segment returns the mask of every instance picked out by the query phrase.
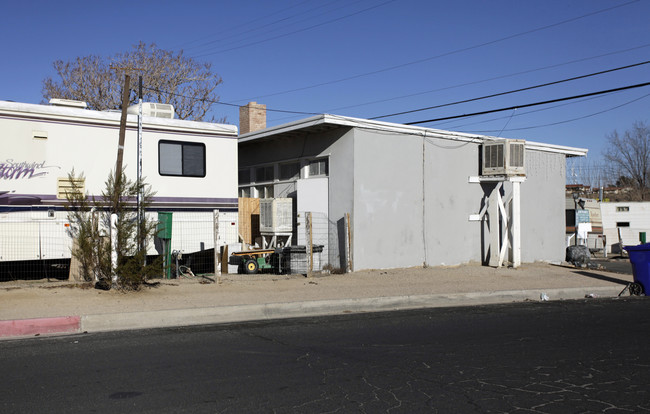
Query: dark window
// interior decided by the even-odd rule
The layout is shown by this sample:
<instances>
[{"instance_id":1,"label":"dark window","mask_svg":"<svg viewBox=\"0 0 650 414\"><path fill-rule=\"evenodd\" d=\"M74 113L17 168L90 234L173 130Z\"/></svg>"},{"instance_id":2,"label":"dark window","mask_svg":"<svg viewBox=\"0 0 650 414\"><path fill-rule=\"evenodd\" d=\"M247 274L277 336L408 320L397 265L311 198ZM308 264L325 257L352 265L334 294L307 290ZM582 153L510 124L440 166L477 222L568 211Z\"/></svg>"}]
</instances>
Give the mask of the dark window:
<instances>
[{"instance_id":1,"label":"dark window","mask_svg":"<svg viewBox=\"0 0 650 414\"><path fill-rule=\"evenodd\" d=\"M292 180L300 178L300 162L291 162L293 163L280 164L280 180Z\"/></svg>"},{"instance_id":2,"label":"dark window","mask_svg":"<svg viewBox=\"0 0 650 414\"><path fill-rule=\"evenodd\" d=\"M616 227L630 227L630 223L628 222L617 222L616 225Z\"/></svg>"},{"instance_id":3,"label":"dark window","mask_svg":"<svg viewBox=\"0 0 650 414\"><path fill-rule=\"evenodd\" d=\"M628 212L629 210L629 206L617 206L616 209L617 212Z\"/></svg>"},{"instance_id":4,"label":"dark window","mask_svg":"<svg viewBox=\"0 0 650 414\"><path fill-rule=\"evenodd\" d=\"M256 168L255 177L255 182L259 182L272 181L274 180L274 168L271 164L271 166L258 167Z\"/></svg>"},{"instance_id":5,"label":"dark window","mask_svg":"<svg viewBox=\"0 0 650 414\"><path fill-rule=\"evenodd\" d=\"M243 184L248 184L251 182L250 175L250 168L246 168L238 171L238 181L240 185Z\"/></svg>"},{"instance_id":6,"label":"dark window","mask_svg":"<svg viewBox=\"0 0 650 414\"><path fill-rule=\"evenodd\" d=\"M192 143L172 141L159 141L159 174L169 176L205 177L206 164L205 145L201 143Z\"/></svg>"}]
</instances>

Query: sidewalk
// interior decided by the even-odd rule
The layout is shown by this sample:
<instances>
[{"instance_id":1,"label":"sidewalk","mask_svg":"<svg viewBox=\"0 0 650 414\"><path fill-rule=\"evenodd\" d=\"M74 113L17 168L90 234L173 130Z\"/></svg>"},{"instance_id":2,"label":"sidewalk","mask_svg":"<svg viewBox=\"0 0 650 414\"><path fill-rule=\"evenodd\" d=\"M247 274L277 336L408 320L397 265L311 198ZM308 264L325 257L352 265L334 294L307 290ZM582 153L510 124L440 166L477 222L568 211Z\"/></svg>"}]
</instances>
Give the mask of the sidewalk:
<instances>
[{"instance_id":1,"label":"sidewalk","mask_svg":"<svg viewBox=\"0 0 650 414\"><path fill-rule=\"evenodd\" d=\"M524 265L516 269L504 268L496 269L474 264L460 266L363 271L339 275L319 275L309 278L299 275L221 275L219 283L201 283L202 279L161 280L157 287L146 287L138 292L100 291L87 284L82 286L66 282L26 281L0 283L0 338L55 334L150 328L352 313L435 307L503 303L528 300L539 301L543 294L550 300L579 299L590 295L596 297L616 297L632 279L632 275L538 263Z\"/></svg>"}]
</instances>

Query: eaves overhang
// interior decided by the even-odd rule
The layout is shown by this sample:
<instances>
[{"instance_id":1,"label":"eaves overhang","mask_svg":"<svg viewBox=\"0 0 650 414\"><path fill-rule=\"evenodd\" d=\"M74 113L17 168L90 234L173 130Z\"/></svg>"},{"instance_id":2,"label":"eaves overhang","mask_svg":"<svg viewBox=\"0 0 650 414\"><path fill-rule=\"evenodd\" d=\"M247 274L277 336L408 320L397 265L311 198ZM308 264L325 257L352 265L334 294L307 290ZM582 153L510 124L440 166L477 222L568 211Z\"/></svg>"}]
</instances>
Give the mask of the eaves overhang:
<instances>
[{"instance_id":1,"label":"eaves overhang","mask_svg":"<svg viewBox=\"0 0 650 414\"><path fill-rule=\"evenodd\" d=\"M327 114L321 114L315 116L245 134L238 136L239 143L244 143L269 140L283 137L287 138L308 133L316 133L343 127L356 128L386 132L421 136L427 138L437 138L465 142L482 143L488 141L495 141L504 140L504 138L458 132L378 121ZM587 149L526 141L526 147L531 150L558 153L571 157L587 155Z\"/></svg>"}]
</instances>

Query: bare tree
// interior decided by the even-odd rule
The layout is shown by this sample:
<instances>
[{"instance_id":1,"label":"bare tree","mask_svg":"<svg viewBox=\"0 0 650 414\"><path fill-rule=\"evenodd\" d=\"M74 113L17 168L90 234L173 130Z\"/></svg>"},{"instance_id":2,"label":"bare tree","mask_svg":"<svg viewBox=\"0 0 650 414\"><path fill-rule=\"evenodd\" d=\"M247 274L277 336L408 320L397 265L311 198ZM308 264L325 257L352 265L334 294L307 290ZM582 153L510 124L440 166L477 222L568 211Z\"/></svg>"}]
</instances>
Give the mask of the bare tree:
<instances>
[{"instance_id":1,"label":"bare tree","mask_svg":"<svg viewBox=\"0 0 650 414\"><path fill-rule=\"evenodd\" d=\"M182 51L177 53L160 49L155 44L147 45L141 42L129 51L106 58L94 55L79 57L70 61L57 60L52 64L60 80L56 81L50 76L43 81L43 97L47 101L51 98L73 99L86 101L90 109L105 110L120 108L124 74L129 74L132 79L137 79L139 75L143 75L143 101L172 104L178 118L201 121L205 118L212 105L220 99L215 90L222 82L222 78L212 71L210 63L201 63L183 55ZM137 102L137 91L132 87L130 103Z\"/></svg>"},{"instance_id":2,"label":"bare tree","mask_svg":"<svg viewBox=\"0 0 650 414\"><path fill-rule=\"evenodd\" d=\"M607 136L608 146L603 154L605 159L610 163L613 170L617 172L618 176L629 178L634 188L635 198L642 200L647 200L650 192L648 187L650 183L650 128L642 122L636 122L631 129L627 130L621 136L616 130Z\"/></svg>"}]
</instances>

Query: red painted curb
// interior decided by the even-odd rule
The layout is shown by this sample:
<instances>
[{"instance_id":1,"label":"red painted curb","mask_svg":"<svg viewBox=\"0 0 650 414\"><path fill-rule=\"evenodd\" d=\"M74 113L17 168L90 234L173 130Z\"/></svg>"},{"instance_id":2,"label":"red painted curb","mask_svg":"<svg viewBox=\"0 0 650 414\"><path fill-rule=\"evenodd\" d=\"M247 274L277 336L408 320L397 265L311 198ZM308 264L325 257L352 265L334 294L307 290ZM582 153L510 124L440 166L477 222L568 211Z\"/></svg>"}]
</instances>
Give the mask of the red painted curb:
<instances>
[{"instance_id":1,"label":"red painted curb","mask_svg":"<svg viewBox=\"0 0 650 414\"><path fill-rule=\"evenodd\" d=\"M81 316L71 316L67 317L39 318L29 319L0 321L0 337L23 336L40 334L61 333L72 333L80 331L81 321Z\"/></svg>"}]
</instances>

